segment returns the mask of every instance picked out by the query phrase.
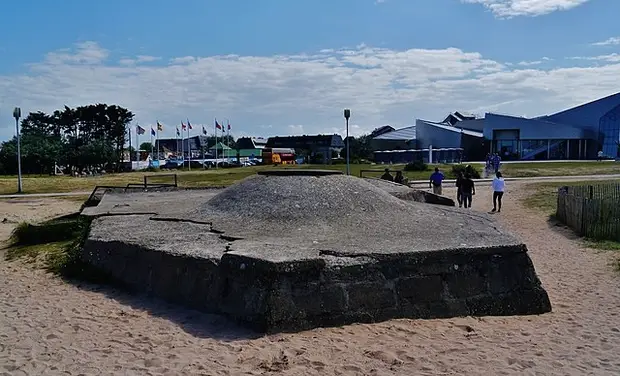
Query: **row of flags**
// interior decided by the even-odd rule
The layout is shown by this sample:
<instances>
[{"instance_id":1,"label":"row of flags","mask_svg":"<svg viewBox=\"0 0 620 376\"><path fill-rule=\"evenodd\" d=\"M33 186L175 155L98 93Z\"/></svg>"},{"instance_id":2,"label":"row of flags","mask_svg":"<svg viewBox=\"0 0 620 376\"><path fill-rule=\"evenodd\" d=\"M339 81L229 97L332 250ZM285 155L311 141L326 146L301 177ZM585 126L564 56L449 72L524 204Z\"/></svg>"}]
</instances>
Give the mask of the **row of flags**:
<instances>
[{"instance_id":1,"label":"row of flags","mask_svg":"<svg viewBox=\"0 0 620 376\"><path fill-rule=\"evenodd\" d=\"M181 136L181 132L189 131L193 129L193 127L187 119L187 123L181 122L181 131L177 125L176 132L176 136ZM151 136L157 136L157 132L163 132L163 125L157 121L156 127L157 131L151 126ZM146 133L146 129L137 124L136 129L137 135L142 135ZM215 128L224 131L224 127L215 119ZM202 133L207 136L207 131L203 125L202 128ZM228 122L227 126L227 130L230 131L232 126Z\"/></svg>"}]
</instances>

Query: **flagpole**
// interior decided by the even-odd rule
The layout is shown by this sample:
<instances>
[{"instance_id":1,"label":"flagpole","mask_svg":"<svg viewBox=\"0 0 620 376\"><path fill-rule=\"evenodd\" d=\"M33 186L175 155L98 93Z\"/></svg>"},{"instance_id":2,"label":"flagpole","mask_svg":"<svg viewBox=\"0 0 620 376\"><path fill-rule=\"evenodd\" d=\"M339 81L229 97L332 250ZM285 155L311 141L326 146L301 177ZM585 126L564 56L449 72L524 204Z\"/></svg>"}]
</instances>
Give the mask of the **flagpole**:
<instances>
[{"instance_id":1,"label":"flagpole","mask_svg":"<svg viewBox=\"0 0 620 376\"><path fill-rule=\"evenodd\" d=\"M202 161L203 169L206 169L205 159L205 143L208 147L208 142L205 142L203 145L201 141L202 157ZM203 124L202 128L202 132L204 137L208 140L208 139L206 136L206 131Z\"/></svg>"},{"instance_id":2,"label":"flagpole","mask_svg":"<svg viewBox=\"0 0 620 376\"><path fill-rule=\"evenodd\" d=\"M189 148L188 157L188 170L191 171L191 153L190 134L190 124L191 124L188 119L187 127L188 127L187 131L188 135L188 150Z\"/></svg>"},{"instance_id":3,"label":"flagpole","mask_svg":"<svg viewBox=\"0 0 620 376\"><path fill-rule=\"evenodd\" d=\"M136 171L139 167L139 157L140 153L139 146L139 133L137 128L136 130ZM139 127L139 124L136 125Z\"/></svg>"},{"instance_id":4,"label":"flagpole","mask_svg":"<svg viewBox=\"0 0 620 376\"><path fill-rule=\"evenodd\" d=\"M154 150L153 137L153 133L152 126L150 132L151 148L151 161L153 160L154 156Z\"/></svg>"},{"instance_id":5,"label":"flagpole","mask_svg":"<svg viewBox=\"0 0 620 376\"><path fill-rule=\"evenodd\" d=\"M185 157L184 140L183 123L182 121L181 126L181 159L184 166Z\"/></svg>"},{"instance_id":6,"label":"flagpole","mask_svg":"<svg viewBox=\"0 0 620 376\"><path fill-rule=\"evenodd\" d=\"M228 159L230 159L230 148L229 150L230 138L229 134L230 128L230 123L228 119L227 120L227 129L226 131L227 135L226 139L227 145L227 151Z\"/></svg>"},{"instance_id":7,"label":"flagpole","mask_svg":"<svg viewBox=\"0 0 620 376\"><path fill-rule=\"evenodd\" d=\"M158 142L159 136L159 124L157 120L156 140L155 142L156 146L156 150L158 165L159 163L159 158L160 160L159 153L159 140Z\"/></svg>"},{"instance_id":8,"label":"flagpole","mask_svg":"<svg viewBox=\"0 0 620 376\"><path fill-rule=\"evenodd\" d=\"M129 158L130 166L132 166L131 160L132 156L131 153L132 143L131 126L129 126L128 131L128 136L129 148L128 152Z\"/></svg>"},{"instance_id":9,"label":"flagpole","mask_svg":"<svg viewBox=\"0 0 620 376\"><path fill-rule=\"evenodd\" d=\"M214 125L215 143L215 158L216 170L218 167L218 146L217 127L217 120L215 117Z\"/></svg>"}]
</instances>

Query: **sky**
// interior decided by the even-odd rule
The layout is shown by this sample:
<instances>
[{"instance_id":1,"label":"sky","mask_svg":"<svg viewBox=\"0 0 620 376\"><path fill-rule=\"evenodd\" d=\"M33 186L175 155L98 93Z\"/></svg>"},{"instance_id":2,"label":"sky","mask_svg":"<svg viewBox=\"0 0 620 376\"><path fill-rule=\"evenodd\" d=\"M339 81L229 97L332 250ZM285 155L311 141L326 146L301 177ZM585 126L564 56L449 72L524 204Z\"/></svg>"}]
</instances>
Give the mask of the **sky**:
<instances>
[{"instance_id":1,"label":"sky","mask_svg":"<svg viewBox=\"0 0 620 376\"><path fill-rule=\"evenodd\" d=\"M387 123L397 128L413 125L416 118L440 122L450 111L465 111L481 115L492 112L524 116L546 115L620 91L620 0L185 0L109 0L102 2L75 0L20 0L0 11L0 141L13 137L15 130L12 109L18 105L24 113L97 103L118 104L136 113L134 123L146 128L158 121L164 125L163 136L174 137L176 126L187 119L213 133L214 119L230 123L233 136L263 136L346 132L342 109L351 108L350 133L359 136Z\"/></svg>"}]
</instances>

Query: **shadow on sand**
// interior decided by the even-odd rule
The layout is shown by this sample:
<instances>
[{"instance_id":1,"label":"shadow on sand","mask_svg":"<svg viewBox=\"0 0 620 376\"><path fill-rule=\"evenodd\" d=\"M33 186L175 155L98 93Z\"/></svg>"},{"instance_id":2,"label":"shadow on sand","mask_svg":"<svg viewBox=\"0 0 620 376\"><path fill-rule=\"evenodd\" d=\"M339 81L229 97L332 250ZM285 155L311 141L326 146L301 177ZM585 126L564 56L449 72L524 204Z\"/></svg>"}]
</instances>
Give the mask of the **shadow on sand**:
<instances>
[{"instance_id":1,"label":"shadow on sand","mask_svg":"<svg viewBox=\"0 0 620 376\"><path fill-rule=\"evenodd\" d=\"M131 292L118 283L108 284L95 284L73 279L62 278L67 282L72 284L82 290L103 295L124 305L147 313L152 316L161 318L173 322L187 333L198 338L211 338L226 341L234 341L260 338L264 335L243 327L222 315L205 313L185 307L179 304L166 302L143 293Z\"/></svg>"}]
</instances>

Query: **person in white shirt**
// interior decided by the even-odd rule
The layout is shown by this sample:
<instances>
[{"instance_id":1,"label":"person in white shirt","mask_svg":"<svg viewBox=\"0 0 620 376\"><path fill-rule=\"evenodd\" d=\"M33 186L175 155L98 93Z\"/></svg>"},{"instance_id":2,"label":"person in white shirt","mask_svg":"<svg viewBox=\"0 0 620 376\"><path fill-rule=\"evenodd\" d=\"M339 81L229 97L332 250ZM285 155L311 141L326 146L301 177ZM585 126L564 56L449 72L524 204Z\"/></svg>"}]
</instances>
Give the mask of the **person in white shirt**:
<instances>
[{"instance_id":1,"label":"person in white shirt","mask_svg":"<svg viewBox=\"0 0 620 376\"><path fill-rule=\"evenodd\" d=\"M502 200L503 195L505 190L505 182L502 176L501 172L497 171L492 183L493 193L493 207L492 212L501 212Z\"/></svg>"}]
</instances>

